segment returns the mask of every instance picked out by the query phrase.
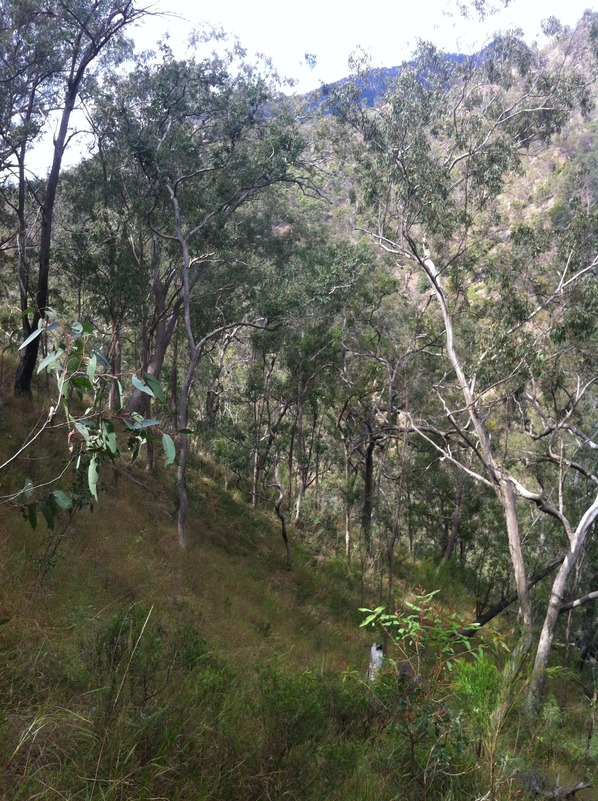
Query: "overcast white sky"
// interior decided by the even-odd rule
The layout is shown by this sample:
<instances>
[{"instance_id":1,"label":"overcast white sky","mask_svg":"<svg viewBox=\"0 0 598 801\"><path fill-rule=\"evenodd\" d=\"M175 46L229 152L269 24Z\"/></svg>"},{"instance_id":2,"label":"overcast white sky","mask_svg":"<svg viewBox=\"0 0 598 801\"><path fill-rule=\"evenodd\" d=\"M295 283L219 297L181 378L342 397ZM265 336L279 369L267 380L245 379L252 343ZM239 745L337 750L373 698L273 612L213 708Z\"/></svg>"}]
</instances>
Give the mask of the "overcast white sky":
<instances>
[{"instance_id":1,"label":"overcast white sky","mask_svg":"<svg viewBox=\"0 0 598 801\"><path fill-rule=\"evenodd\" d=\"M168 32L170 44L178 57L189 53L186 46L190 32L203 24L213 24L237 36L250 55L260 53L270 58L281 75L298 81L293 91L303 93L346 76L348 72L348 57L358 46L370 53L372 66L395 66L410 56L418 39L431 40L448 52L477 52L495 30L516 27L523 29L526 40L531 41L541 36L541 20L554 15L565 24L574 26L588 7L598 6L598 0L511 0L508 8L488 19L484 25L467 22L457 12L455 0L364 0L304 0L282 3L278 0L212 0L204 5L196 0L145 0L145 6L168 15L147 20L138 28L129 32L140 50L151 48ZM52 150L45 145L53 134L50 123L47 135L35 149L30 159L30 169L40 175L48 171ZM77 137L66 152L64 166L76 164L81 158L84 138ZM310 68L305 62L305 53L316 56L316 67ZM503 0L486 0L499 3Z\"/></svg>"},{"instance_id":2,"label":"overcast white sky","mask_svg":"<svg viewBox=\"0 0 598 801\"><path fill-rule=\"evenodd\" d=\"M204 4L190 0L154 0L153 9L179 15L184 19L164 18L150 20L135 37L142 46L150 46L168 29L172 45L183 45L192 28L206 22L221 26L228 32L237 36L250 53L260 52L271 58L282 75L299 80L297 90L302 92L315 88L322 82L331 82L347 75L347 57L359 45L371 54L373 66L394 66L410 55L418 38L432 40L447 51L473 52L483 45L492 31L514 26L522 28L528 41L537 38L541 31L541 20L554 15L567 25L575 25L587 7L592 7L596 0L512 0L507 9L488 19L485 26L468 23L456 11L456 0L378 0L371 2L344 0L301 0L283 3L278 0L220 0ZM311 71L303 59L306 52L317 56L317 65Z\"/></svg>"}]
</instances>

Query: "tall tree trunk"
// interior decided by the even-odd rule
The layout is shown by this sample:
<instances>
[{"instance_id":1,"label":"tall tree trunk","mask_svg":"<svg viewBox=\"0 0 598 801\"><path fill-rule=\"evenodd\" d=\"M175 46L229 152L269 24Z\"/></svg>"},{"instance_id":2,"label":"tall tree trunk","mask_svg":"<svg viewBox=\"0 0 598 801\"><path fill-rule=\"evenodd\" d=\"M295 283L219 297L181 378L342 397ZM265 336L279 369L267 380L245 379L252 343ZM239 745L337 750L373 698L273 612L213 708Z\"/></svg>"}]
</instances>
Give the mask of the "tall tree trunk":
<instances>
[{"instance_id":1,"label":"tall tree trunk","mask_svg":"<svg viewBox=\"0 0 598 801\"><path fill-rule=\"evenodd\" d=\"M59 126L53 140L53 156L41 209L38 278L33 319L29 327L32 332L37 328L41 319L45 318L48 302L51 248L54 210L63 157L69 141L70 120L78 98L80 89L88 68L110 41L127 25L144 14L144 10L137 10L131 2L116 3L109 9L95 32L90 34L85 20L79 21L75 15L69 15L69 25L75 20L75 28L71 32L72 51L66 65L67 75L65 92ZM17 367L14 388L16 394L31 394L31 385L41 341L38 335L22 350Z\"/></svg>"},{"instance_id":2,"label":"tall tree trunk","mask_svg":"<svg viewBox=\"0 0 598 801\"><path fill-rule=\"evenodd\" d=\"M521 611L523 632L520 647L516 651L518 664L516 672L520 670L532 647L532 609L521 543L515 497L514 485L510 477L496 461L492 449L491 440L484 420L479 412L473 390L466 378L459 357L456 352L452 319L447 300L439 273L424 242L423 258L416 255L428 278L439 303L445 327L445 339L448 356L456 376L465 404L469 418L479 444L476 451L488 477L488 482L495 490L503 509L507 531L509 549ZM454 417L450 415L451 420L461 432ZM414 255L418 253L415 247Z\"/></svg>"},{"instance_id":3,"label":"tall tree trunk","mask_svg":"<svg viewBox=\"0 0 598 801\"><path fill-rule=\"evenodd\" d=\"M375 441L372 437L372 433L371 428L368 423L368 432L369 436L364 453L364 497L362 511L362 533L367 555L370 556L372 552L371 532L374 485L374 460L373 456L375 447Z\"/></svg>"},{"instance_id":4,"label":"tall tree trunk","mask_svg":"<svg viewBox=\"0 0 598 801\"><path fill-rule=\"evenodd\" d=\"M152 241L151 289L154 301L153 325L143 338L141 360L143 371L159 380L168 349L172 340L183 305L183 298L181 293L168 309L168 291L172 275L164 282L160 274L161 264L161 253L160 244L155 237ZM148 395L135 388L132 393L127 406L128 414L135 412L147 417L149 410Z\"/></svg>"},{"instance_id":5,"label":"tall tree trunk","mask_svg":"<svg viewBox=\"0 0 598 801\"><path fill-rule=\"evenodd\" d=\"M188 498L186 482L186 475L189 447L189 436L186 434L180 434L179 460L177 470L177 492L178 498L177 529L179 545L182 550L186 550L188 546L187 524L188 512Z\"/></svg>"},{"instance_id":6,"label":"tall tree trunk","mask_svg":"<svg viewBox=\"0 0 598 801\"><path fill-rule=\"evenodd\" d=\"M297 475L295 507L292 521L296 524L299 520L301 505L305 491L305 449L303 421L304 387L303 374L301 371L297 378L297 411L295 419L295 423Z\"/></svg>"},{"instance_id":7,"label":"tall tree trunk","mask_svg":"<svg viewBox=\"0 0 598 801\"><path fill-rule=\"evenodd\" d=\"M110 382L108 403L109 407L112 411L119 411L122 407L122 400L119 386L122 367L121 323L119 317L113 317L111 324L112 332L108 355L111 366L111 370L115 378Z\"/></svg>"},{"instance_id":8,"label":"tall tree trunk","mask_svg":"<svg viewBox=\"0 0 598 801\"><path fill-rule=\"evenodd\" d=\"M279 473L279 467L278 460L276 460L274 475L275 486L278 490L278 498L274 503L275 511L281 523L281 532L285 548L287 569L292 570L292 554L290 542L286 525L286 519L282 509L284 497L284 492Z\"/></svg>"},{"instance_id":9,"label":"tall tree trunk","mask_svg":"<svg viewBox=\"0 0 598 801\"><path fill-rule=\"evenodd\" d=\"M461 514L461 510L463 491L463 477L459 471L457 478L457 484L455 502L451 523L451 527L442 558L442 562L446 562L450 560L453 554L455 546L457 542L459 530L459 525Z\"/></svg>"},{"instance_id":10,"label":"tall tree trunk","mask_svg":"<svg viewBox=\"0 0 598 801\"><path fill-rule=\"evenodd\" d=\"M349 567L351 563L351 505L350 501L351 489L350 460L350 453L348 444L343 437L344 459L345 485L345 506L344 516L345 530L344 534L345 548L345 556Z\"/></svg>"},{"instance_id":11,"label":"tall tree trunk","mask_svg":"<svg viewBox=\"0 0 598 801\"><path fill-rule=\"evenodd\" d=\"M575 531L570 533L570 544L564 559L552 585L548 605L536 652L533 670L528 693L528 711L534 715L541 701L545 678L545 671L548 664L551 648L569 577L576 564L588 533L598 516L598 494L592 504L583 515Z\"/></svg>"}]
</instances>

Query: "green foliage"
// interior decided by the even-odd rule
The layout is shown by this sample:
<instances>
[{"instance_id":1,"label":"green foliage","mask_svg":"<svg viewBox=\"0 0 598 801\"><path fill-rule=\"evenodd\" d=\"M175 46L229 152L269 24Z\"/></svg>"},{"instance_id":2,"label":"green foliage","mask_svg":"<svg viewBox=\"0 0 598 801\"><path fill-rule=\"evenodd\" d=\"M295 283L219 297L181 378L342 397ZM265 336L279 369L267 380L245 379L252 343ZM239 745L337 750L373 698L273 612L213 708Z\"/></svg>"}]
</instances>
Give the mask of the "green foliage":
<instances>
[{"instance_id":1,"label":"green foliage","mask_svg":"<svg viewBox=\"0 0 598 801\"><path fill-rule=\"evenodd\" d=\"M434 608L433 600L439 590L426 593L421 589L412 601L405 601L405 611L401 613L385 613L385 607L381 606L374 610L363 609L359 610L368 614L360 626L379 625L390 638L398 654L397 659L403 660L416 676L420 676L430 651L436 661L433 672L452 670L458 654L471 648L470 638L460 633L463 625L457 614L453 614L447 619L443 620Z\"/></svg>"},{"instance_id":2,"label":"green foliage","mask_svg":"<svg viewBox=\"0 0 598 801\"><path fill-rule=\"evenodd\" d=\"M49 412L47 420L36 434L20 450L26 449L45 427L54 425L56 415L64 414L67 446L71 456L66 465L72 464L76 472L72 491L56 490L41 499L34 498L35 488L32 481L27 478L22 491L15 498L33 529L37 528L38 512L45 518L49 530L54 530L57 517L62 512L72 514L85 506L92 508L92 499L97 503L101 466L106 463L113 463L121 456L123 451L114 423L118 420L126 434L126 447L134 462L138 457L142 446L155 436L150 429L160 430L160 420L147 418L135 412L128 416L121 412L113 417L105 407L110 384L116 382L120 385L120 377L109 373L109 363L95 342L92 326L76 322L70 325L61 324L53 311L49 309L33 336L37 336L43 331L51 337L48 353L38 367L38 374L46 370L53 378L56 385L56 399ZM144 373L143 380L132 374L132 385L158 401L165 401L164 392L155 377ZM165 466L174 463L176 456L174 442L168 433L160 432L165 455ZM73 411L73 394L85 408L82 413ZM82 491L82 475L86 476L87 492ZM27 339L20 347L26 347Z\"/></svg>"},{"instance_id":3,"label":"green foliage","mask_svg":"<svg viewBox=\"0 0 598 801\"><path fill-rule=\"evenodd\" d=\"M496 712L500 699L500 694L502 687L502 678L499 668L491 661L486 652L481 649L472 653L474 658L470 660L460 659L455 663L453 683L455 707L463 711L464 719L472 728L472 735L480 739L486 736L492 717Z\"/></svg>"}]
</instances>

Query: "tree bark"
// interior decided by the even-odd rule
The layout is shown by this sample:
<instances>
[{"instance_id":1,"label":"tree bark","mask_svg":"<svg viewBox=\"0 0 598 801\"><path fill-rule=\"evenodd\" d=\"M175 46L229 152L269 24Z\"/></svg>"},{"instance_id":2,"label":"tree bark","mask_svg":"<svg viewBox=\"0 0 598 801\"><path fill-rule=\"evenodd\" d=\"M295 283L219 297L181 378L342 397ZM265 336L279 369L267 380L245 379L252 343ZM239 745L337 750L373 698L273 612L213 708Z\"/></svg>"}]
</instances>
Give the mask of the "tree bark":
<instances>
[{"instance_id":1,"label":"tree bark","mask_svg":"<svg viewBox=\"0 0 598 801\"><path fill-rule=\"evenodd\" d=\"M63 157L68 143L70 120L78 98L82 82L89 67L108 43L128 24L143 15L144 11L137 11L129 0L123 3L116 3L109 9L95 34L89 32L84 21L72 32L73 50L71 55L62 112L59 127L53 141L53 157L41 210L38 281L35 299L35 310L30 327L31 332L36 329L41 318L45 318L48 302L53 216ZM17 367L14 388L16 394L31 394L31 385L39 350L40 338L38 335L23 349ZM84 36L89 39L86 46Z\"/></svg>"},{"instance_id":2,"label":"tree bark","mask_svg":"<svg viewBox=\"0 0 598 801\"><path fill-rule=\"evenodd\" d=\"M564 594L566 589L569 576L576 564L588 532L598 516L598 494L592 504L583 515L575 531L571 534L570 545L562 564L552 585L548 607L539 640L528 694L528 711L533 715L541 702L545 679L545 671L548 664L551 648L559 615L562 611Z\"/></svg>"},{"instance_id":3,"label":"tree bark","mask_svg":"<svg viewBox=\"0 0 598 801\"><path fill-rule=\"evenodd\" d=\"M442 558L442 562L448 562L451 558L457 541L459 530L459 525L461 514L461 509L463 490L463 479L461 473L458 474L455 502L451 523L451 529Z\"/></svg>"},{"instance_id":4,"label":"tree bark","mask_svg":"<svg viewBox=\"0 0 598 801\"><path fill-rule=\"evenodd\" d=\"M367 426L368 434L367 443L363 454L364 458L364 497L362 511L362 534L367 556L371 556L372 550L371 534L374 482L374 460L373 456L375 447L375 441L372 436L372 429L368 422Z\"/></svg>"},{"instance_id":5,"label":"tree bark","mask_svg":"<svg viewBox=\"0 0 598 801\"><path fill-rule=\"evenodd\" d=\"M495 460L492 450L491 440L483 418L479 412L473 392L465 376L455 346L452 319L440 276L425 244L423 258L418 255L416 246L411 242L413 251L426 274L440 306L445 327L445 338L448 356L456 375L458 383L464 399L468 415L478 440L478 445L474 449L502 505L505 517L510 555L520 606L524 633L521 648L518 652L524 661L531 649L532 641L532 611L519 530L514 487L510 478ZM467 439L470 448L473 444ZM451 415L452 422L457 423Z\"/></svg>"},{"instance_id":6,"label":"tree bark","mask_svg":"<svg viewBox=\"0 0 598 801\"><path fill-rule=\"evenodd\" d=\"M122 369L121 323L119 317L113 316L111 324L112 332L108 355L111 366L112 374L116 377L110 382L108 403L109 407L112 411L119 411L122 407L122 400L119 386L120 376Z\"/></svg>"},{"instance_id":7,"label":"tree bark","mask_svg":"<svg viewBox=\"0 0 598 801\"><path fill-rule=\"evenodd\" d=\"M281 523L281 532L285 548L287 569L292 570L292 554L290 542L286 525L286 519L282 510L282 506L284 498L284 492L279 473L279 468L278 461L276 461L274 475L275 485L278 490L278 497L274 504L275 511Z\"/></svg>"}]
</instances>

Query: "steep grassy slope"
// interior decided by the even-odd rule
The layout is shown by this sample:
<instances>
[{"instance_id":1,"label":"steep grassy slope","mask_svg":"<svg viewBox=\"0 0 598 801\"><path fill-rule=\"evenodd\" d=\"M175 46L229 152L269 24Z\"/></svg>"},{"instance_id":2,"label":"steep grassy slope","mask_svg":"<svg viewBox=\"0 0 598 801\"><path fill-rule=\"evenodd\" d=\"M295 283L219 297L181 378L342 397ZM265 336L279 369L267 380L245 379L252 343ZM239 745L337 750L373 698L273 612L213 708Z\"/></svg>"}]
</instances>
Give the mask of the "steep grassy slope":
<instances>
[{"instance_id":1,"label":"steep grassy slope","mask_svg":"<svg viewBox=\"0 0 598 801\"><path fill-rule=\"evenodd\" d=\"M230 797L227 783L211 775L209 765L197 763L211 727L221 728L220 747L233 750L223 761L239 786L250 776L261 776L262 767L254 763L249 771L239 769L258 741L269 738L263 709L254 711L261 722L252 727L251 698L260 699L260 688L291 674L304 677L290 693L299 692L299 698L315 689L312 675L329 673L340 688L341 669L353 664L362 677L369 659L369 637L359 630L360 585L340 563L321 564L302 544L294 543L294 571L287 571L280 531L273 517L251 510L241 498L224 490L217 472L205 463L192 476L191 548L183 555L178 550L172 491L173 474L161 468L151 477L141 466L103 470L99 505L58 523L52 533L41 519L34 530L9 503L0 516L0 717L2 722L0 786L6 797L149 798L159 788L170 798L196 797L184 785L206 780L206 797ZM66 448L62 429L47 430L30 448L3 470L1 494L6 496L23 485L25 476L37 484L59 475ZM45 411L42 401L17 401L3 388L1 463L13 454ZM192 770L176 749L181 740L194 756ZM194 741L186 730L192 720L202 733Z\"/></svg>"},{"instance_id":2,"label":"steep grassy slope","mask_svg":"<svg viewBox=\"0 0 598 801\"><path fill-rule=\"evenodd\" d=\"M95 801L199 801L266 801L288 798L310 801L377 801L481 797L492 774L503 799L524 798L548 764L567 781L591 774L598 757L582 716L566 716L552 702L528 746L516 723L492 733L492 710L501 695L500 674L491 661L463 659L441 630L450 610L468 612L468 593L433 567L408 563L408 580L396 582L401 595L420 581L430 590L442 585L439 602L409 617L410 636L398 643L385 673L375 685L364 680L372 634L360 631L358 606L378 604L382 588L364 583L333 556L317 554L294 532L294 569L288 572L278 524L273 516L252 510L238 493L226 490L217 467L197 459L191 481L190 549L182 555L176 543L173 474L160 467L151 476L142 465L102 471L100 505L59 523L52 533L40 519L35 532L13 507L5 504L0 519L0 800L38 798ZM58 475L66 445L59 425L45 434L0 473L0 494L6 496L23 485L25 475L38 484ZM10 458L45 411L43 391L34 402L15 401L4 386L1 420L0 460ZM523 768L528 761L543 768L528 775Z\"/></svg>"}]
</instances>

